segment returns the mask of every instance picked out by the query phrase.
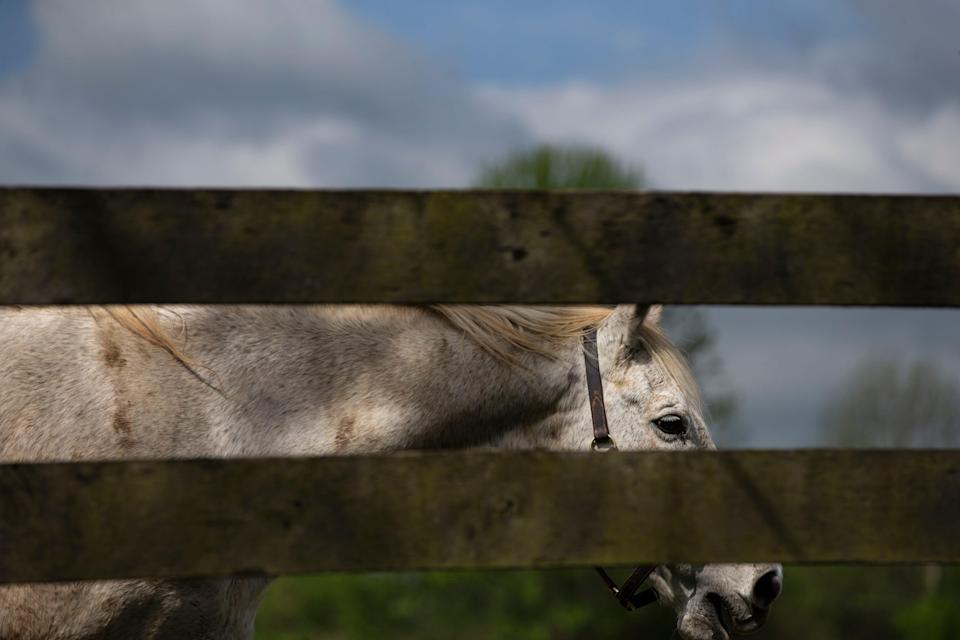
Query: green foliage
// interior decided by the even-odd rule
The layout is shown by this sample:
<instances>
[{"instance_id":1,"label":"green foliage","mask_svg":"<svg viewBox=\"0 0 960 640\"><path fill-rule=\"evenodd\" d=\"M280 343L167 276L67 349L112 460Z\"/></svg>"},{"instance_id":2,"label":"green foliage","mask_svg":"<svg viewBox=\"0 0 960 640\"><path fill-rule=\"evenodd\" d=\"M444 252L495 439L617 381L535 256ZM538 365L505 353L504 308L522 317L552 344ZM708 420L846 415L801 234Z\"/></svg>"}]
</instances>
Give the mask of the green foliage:
<instances>
[{"instance_id":1,"label":"green foliage","mask_svg":"<svg viewBox=\"0 0 960 640\"><path fill-rule=\"evenodd\" d=\"M951 640L960 637L960 610L958 610L956 596L939 595L921 599L911 606L902 609L898 611L894 621L902 638L909 640Z\"/></svg>"},{"instance_id":2,"label":"green foliage","mask_svg":"<svg viewBox=\"0 0 960 640\"><path fill-rule=\"evenodd\" d=\"M477 183L478 187L505 189L509 188L536 189L639 189L645 184L641 170L620 163L610 155L596 148L581 146L559 146L543 145L533 149L514 152L503 161L485 169Z\"/></svg>"},{"instance_id":3,"label":"green foliage","mask_svg":"<svg viewBox=\"0 0 960 640\"><path fill-rule=\"evenodd\" d=\"M488 638L506 638L520 640L586 640L625 632L650 632L656 637L668 637L674 627L671 613L661 608L645 610L642 615L630 616L618 606L591 569L534 572L514 571L341 575L281 579L269 592L257 620L257 640L292 640L302 638L377 639L453 638L463 640L484 640Z\"/></svg>"},{"instance_id":4,"label":"green foliage","mask_svg":"<svg viewBox=\"0 0 960 640\"><path fill-rule=\"evenodd\" d=\"M488 638L526 640L572 640L621 637L670 638L674 624L672 612L654 605L638 612L625 612L616 604L590 569L573 570L334 575L282 579L269 591L257 621L257 640L290 640L312 638L347 640L411 640L418 638L477 640ZM752 637L762 640L878 640L943 640L960 637L960 567L787 567L784 593L774 607L766 627Z\"/></svg>"}]
</instances>

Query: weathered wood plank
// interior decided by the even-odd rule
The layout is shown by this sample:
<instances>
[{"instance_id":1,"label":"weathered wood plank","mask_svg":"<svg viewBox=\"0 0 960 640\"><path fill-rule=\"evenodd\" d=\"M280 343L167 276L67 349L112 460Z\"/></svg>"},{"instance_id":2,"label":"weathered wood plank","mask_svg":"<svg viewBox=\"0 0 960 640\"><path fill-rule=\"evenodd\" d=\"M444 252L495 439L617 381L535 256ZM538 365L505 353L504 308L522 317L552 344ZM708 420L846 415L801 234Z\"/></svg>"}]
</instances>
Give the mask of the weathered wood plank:
<instances>
[{"instance_id":1,"label":"weathered wood plank","mask_svg":"<svg viewBox=\"0 0 960 640\"><path fill-rule=\"evenodd\" d=\"M490 453L407 454L381 457L250 460L153 461L0 466L0 582L138 576L207 575L249 572L274 574L328 570L375 570L519 567L682 561L889 562L960 562L960 451L781 451L612 454Z\"/></svg>"},{"instance_id":2,"label":"weathered wood plank","mask_svg":"<svg viewBox=\"0 0 960 640\"><path fill-rule=\"evenodd\" d=\"M682 193L609 193L157 190L0 188L0 304L138 302L621 302L903 305L960 306L960 197Z\"/></svg>"}]
</instances>

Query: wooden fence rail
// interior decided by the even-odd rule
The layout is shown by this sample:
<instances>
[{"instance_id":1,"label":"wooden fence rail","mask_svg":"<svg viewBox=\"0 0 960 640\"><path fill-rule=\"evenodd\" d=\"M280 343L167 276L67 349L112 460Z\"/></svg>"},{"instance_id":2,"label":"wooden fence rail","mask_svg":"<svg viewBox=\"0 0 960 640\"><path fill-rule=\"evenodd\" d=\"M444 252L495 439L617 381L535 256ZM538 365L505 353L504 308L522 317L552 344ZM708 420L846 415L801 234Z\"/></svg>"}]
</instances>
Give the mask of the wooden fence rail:
<instances>
[{"instance_id":1,"label":"wooden fence rail","mask_svg":"<svg viewBox=\"0 0 960 640\"><path fill-rule=\"evenodd\" d=\"M859 562L960 562L960 451L742 451L674 453L426 453L376 457L233 460L204 460L0 465L0 581L265 573L274 574L324 570L366 570L482 568L710 561Z\"/></svg>"},{"instance_id":2,"label":"wooden fence rail","mask_svg":"<svg viewBox=\"0 0 960 640\"><path fill-rule=\"evenodd\" d=\"M0 304L32 304L131 302L645 302L960 306L960 197L615 192L611 193L189 190L0 188Z\"/></svg>"}]
</instances>

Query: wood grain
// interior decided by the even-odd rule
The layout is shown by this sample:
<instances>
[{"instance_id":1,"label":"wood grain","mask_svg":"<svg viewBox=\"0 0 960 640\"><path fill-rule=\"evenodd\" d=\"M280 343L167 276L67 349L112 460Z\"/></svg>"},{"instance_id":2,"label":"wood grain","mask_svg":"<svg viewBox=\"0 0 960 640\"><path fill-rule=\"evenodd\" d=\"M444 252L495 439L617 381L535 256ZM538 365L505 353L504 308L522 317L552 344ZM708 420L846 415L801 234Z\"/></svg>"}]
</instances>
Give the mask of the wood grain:
<instances>
[{"instance_id":1,"label":"wood grain","mask_svg":"<svg viewBox=\"0 0 960 640\"><path fill-rule=\"evenodd\" d=\"M175 302L466 302L565 303L663 302L669 303L959 306L960 298L960 197L806 194L466 191L308 191L0 188L0 304Z\"/></svg>"},{"instance_id":2,"label":"wood grain","mask_svg":"<svg viewBox=\"0 0 960 640\"><path fill-rule=\"evenodd\" d=\"M426 569L532 567L637 563L745 561L895 563L960 561L960 451L849 451L817 451L650 453L416 453L380 457L155 461L0 465L0 582L131 577Z\"/></svg>"}]
</instances>

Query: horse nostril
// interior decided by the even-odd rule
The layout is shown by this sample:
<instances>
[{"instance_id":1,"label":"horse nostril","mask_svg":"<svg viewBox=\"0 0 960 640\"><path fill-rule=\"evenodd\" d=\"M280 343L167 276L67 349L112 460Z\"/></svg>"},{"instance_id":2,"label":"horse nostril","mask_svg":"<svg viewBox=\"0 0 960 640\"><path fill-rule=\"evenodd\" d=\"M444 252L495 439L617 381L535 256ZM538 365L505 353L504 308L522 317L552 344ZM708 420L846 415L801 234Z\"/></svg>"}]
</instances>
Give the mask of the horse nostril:
<instances>
[{"instance_id":1,"label":"horse nostril","mask_svg":"<svg viewBox=\"0 0 960 640\"><path fill-rule=\"evenodd\" d=\"M754 586L752 595L754 606L760 609L767 609L779 595L782 589L782 579L778 571L773 570L766 573L758 579Z\"/></svg>"}]
</instances>

